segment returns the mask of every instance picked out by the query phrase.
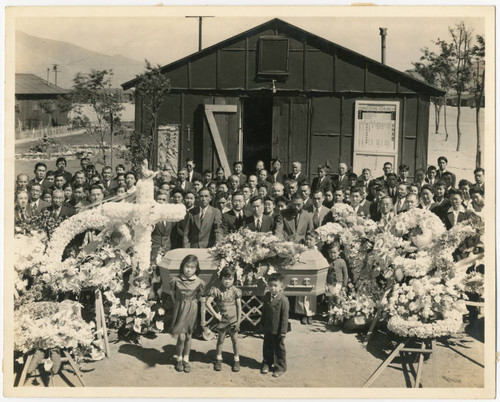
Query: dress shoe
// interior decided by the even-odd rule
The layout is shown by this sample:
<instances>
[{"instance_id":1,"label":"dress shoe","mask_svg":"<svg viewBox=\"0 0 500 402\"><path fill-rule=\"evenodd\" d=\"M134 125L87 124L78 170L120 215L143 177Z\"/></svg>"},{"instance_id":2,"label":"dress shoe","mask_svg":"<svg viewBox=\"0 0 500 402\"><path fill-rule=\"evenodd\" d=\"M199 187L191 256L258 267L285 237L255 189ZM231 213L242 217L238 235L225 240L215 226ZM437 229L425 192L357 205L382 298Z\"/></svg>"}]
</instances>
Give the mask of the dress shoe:
<instances>
[{"instance_id":1,"label":"dress shoe","mask_svg":"<svg viewBox=\"0 0 500 402\"><path fill-rule=\"evenodd\" d=\"M307 318L308 317L304 316L301 318L301 323L302 325L306 325L307 323Z\"/></svg>"},{"instance_id":2,"label":"dress shoe","mask_svg":"<svg viewBox=\"0 0 500 402\"><path fill-rule=\"evenodd\" d=\"M234 361L234 363L232 369L233 372L239 372L240 370L240 365L239 361Z\"/></svg>"},{"instance_id":3,"label":"dress shoe","mask_svg":"<svg viewBox=\"0 0 500 402\"><path fill-rule=\"evenodd\" d=\"M269 371L269 366L265 363L264 363L261 368L261 374L267 374Z\"/></svg>"},{"instance_id":4,"label":"dress shoe","mask_svg":"<svg viewBox=\"0 0 500 402\"><path fill-rule=\"evenodd\" d=\"M217 371L221 371L222 367L222 361L220 360L216 360L215 364L214 365L214 370Z\"/></svg>"},{"instance_id":5,"label":"dress shoe","mask_svg":"<svg viewBox=\"0 0 500 402\"><path fill-rule=\"evenodd\" d=\"M184 372L186 373L190 373L191 369L190 363L188 362L183 362Z\"/></svg>"},{"instance_id":6,"label":"dress shoe","mask_svg":"<svg viewBox=\"0 0 500 402\"><path fill-rule=\"evenodd\" d=\"M309 324L309 325L313 324L313 317L307 317L307 324Z\"/></svg>"},{"instance_id":7,"label":"dress shoe","mask_svg":"<svg viewBox=\"0 0 500 402\"><path fill-rule=\"evenodd\" d=\"M181 372L183 371L183 367L182 360L178 360L176 363L175 368L176 371Z\"/></svg>"},{"instance_id":8,"label":"dress shoe","mask_svg":"<svg viewBox=\"0 0 500 402\"><path fill-rule=\"evenodd\" d=\"M284 371L282 370L277 370L273 373L273 377L277 378L278 377L282 376L284 373Z\"/></svg>"}]
</instances>

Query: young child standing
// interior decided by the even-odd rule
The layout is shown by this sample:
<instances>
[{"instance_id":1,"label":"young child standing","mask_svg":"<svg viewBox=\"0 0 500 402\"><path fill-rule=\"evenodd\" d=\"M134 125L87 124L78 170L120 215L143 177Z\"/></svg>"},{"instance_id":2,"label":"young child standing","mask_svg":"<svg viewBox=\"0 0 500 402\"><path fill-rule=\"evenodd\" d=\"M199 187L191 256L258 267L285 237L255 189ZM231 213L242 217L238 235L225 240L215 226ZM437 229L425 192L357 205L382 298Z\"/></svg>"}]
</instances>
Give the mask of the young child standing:
<instances>
[{"instance_id":1,"label":"young child standing","mask_svg":"<svg viewBox=\"0 0 500 402\"><path fill-rule=\"evenodd\" d=\"M218 333L216 356L216 360L214 367L214 371L221 371L222 367L222 350L224 341L227 333L230 334L233 346L234 354L234 363L232 369L233 373L240 371L238 344L238 335L241 318L241 300L242 292L234 285L236 278L236 271L232 268L226 267L221 270L220 275L221 284L210 289L206 303L207 308L219 322L216 328ZM215 300L219 312L216 312L212 305Z\"/></svg>"},{"instance_id":2,"label":"young child standing","mask_svg":"<svg viewBox=\"0 0 500 402\"><path fill-rule=\"evenodd\" d=\"M329 269L327 276L326 291L327 289L326 295L328 299L329 310L331 310L335 305L339 303L340 293L342 290L346 291L348 282L348 270L345 262L341 257L341 246L338 241L334 241L327 247L327 260L330 262ZM333 324L333 317L330 315L329 324Z\"/></svg>"},{"instance_id":3,"label":"young child standing","mask_svg":"<svg viewBox=\"0 0 500 402\"><path fill-rule=\"evenodd\" d=\"M198 258L194 255L190 254L185 257L181 263L179 276L173 278L170 282L170 286L174 303L174 309L172 325L170 331L172 335L177 336L176 353L176 361L175 369L179 372L183 371L187 373L191 371L189 360L189 354L191 347L192 333L195 328L198 317L198 303L200 298L204 295L205 283L198 276L200 272L200 268Z\"/></svg>"},{"instance_id":4,"label":"young child standing","mask_svg":"<svg viewBox=\"0 0 500 402\"><path fill-rule=\"evenodd\" d=\"M286 360L285 339L288 328L289 302L283 291L283 276L277 272L269 276L268 283L269 290L264 297L264 303L262 313L262 319L264 331L263 360L261 371L262 374L267 374L271 366L275 364L275 370L272 377L280 377L287 370Z\"/></svg>"}]
</instances>

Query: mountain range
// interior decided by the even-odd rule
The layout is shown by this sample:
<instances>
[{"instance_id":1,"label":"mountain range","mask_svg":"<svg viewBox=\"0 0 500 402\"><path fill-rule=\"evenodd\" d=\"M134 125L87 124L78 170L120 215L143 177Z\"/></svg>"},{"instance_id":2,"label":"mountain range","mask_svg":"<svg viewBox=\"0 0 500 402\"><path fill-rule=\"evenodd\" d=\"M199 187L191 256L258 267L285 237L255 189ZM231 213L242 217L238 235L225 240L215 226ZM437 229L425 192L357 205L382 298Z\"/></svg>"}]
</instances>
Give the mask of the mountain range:
<instances>
[{"instance_id":1,"label":"mountain range","mask_svg":"<svg viewBox=\"0 0 500 402\"><path fill-rule=\"evenodd\" d=\"M16 73L32 73L46 80L48 67L50 69L49 78L50 83L55 83L55 76L52 65L57 64L57 85L64 88L72 88L73 80L77 73L88 73L92 70L112 69L114 74L112 78L112 86L116 88L121 84L133 78L144 70L144 62L131 59L121 55L106 55L77 46L67 42L36 37L20 31L16 31L15 55Z\"/></svg>"}]
</instances>

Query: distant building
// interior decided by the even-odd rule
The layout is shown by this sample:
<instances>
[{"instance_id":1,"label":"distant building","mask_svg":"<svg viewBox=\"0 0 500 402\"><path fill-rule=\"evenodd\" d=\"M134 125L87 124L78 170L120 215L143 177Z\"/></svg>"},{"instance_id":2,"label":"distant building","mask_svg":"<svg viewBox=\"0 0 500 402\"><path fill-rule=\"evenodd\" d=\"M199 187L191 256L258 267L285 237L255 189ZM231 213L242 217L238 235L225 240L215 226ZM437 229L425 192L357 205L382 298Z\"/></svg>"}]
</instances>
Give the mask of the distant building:
<instances>
[{"instance_id":1,"label":"distant building","mask_svg":"<svg viewBox=\"0 0 500 402\"><path fill-rule=\"evenodd\" d=\"M462 94L460 103L462 107L469 107L474 108L476 103L475 101L475 97L473 93L466 92ZM458 98L456 94L450 94L447 98L445 103L449 106L457 106L458 104ZM485 106L485 98L483 94L481 105L482 108L486 107Z\"/></svg>"},{"instance_id":2,"label":"distant building","mask_svg":"<svg viewBox=\"0 0 500 402\"><path fill-rule=\"evenodd\" d=\"M59 110L57 103L58 96L69 94L69 90L61 88L53 84L47 83L44 79L32 74L16 74L15 89L15 100L16 130L32 129L59 126L68 124L68 113L60 110Z\"/></svg>"}]
</instances>

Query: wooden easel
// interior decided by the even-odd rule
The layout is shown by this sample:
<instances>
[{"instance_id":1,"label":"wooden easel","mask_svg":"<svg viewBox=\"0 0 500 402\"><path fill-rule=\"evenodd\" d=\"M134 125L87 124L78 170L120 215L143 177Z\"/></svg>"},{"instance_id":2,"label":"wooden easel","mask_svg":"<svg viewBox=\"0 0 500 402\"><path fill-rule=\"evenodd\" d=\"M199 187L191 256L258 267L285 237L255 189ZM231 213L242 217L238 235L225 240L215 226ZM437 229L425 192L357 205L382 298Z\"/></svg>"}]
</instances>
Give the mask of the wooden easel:
<instances>
[{"instance_id":1,"label":"wooden easel","mask_svg":"<svg viewBox=\"0 0 500 402\"><path fill-rule=\"evenodd\" d=\"M102 343L103 347L106 357L110 358L110 351L108 339L107 328L106 324L103 304L101 291L97 288L95 291L95 300L96 322L96 333L98 338Z\"/></svg>"},{"instance_id":2,"label":"wooden easel","mask_svg":"<svg viewBox=\"0 0 500 402\"><path fill-rule=\"evenodd\" d=\"M414 339L409 338L402 341L397 346L387 358L375 371L363 385L363 388L369 387L395 359L401 354L418 354L417 370L412 388L419 388L421 384L421 378L423 369L424 355L427 354L432 354L436 348L436 343L435 339L417 340L421 343L420 348L416 348L404 347Z\"/></svg>"},{"instance_id":3,"label":"wooden easel","mask_svg":"<svg viewBox=\"0 0 500 402\"><path fill-rule=\"evenodd\" d=\"M69 353L65 350L62 350L61 365L60 372L63 368L63 364L69 364L82 387L86 386L83 380L83 376L76 363ZM33 358L34 353L32 351L28 356L23 368L19 382L20 387L24 386L25 383L28 376L28 369L30 365ZM50 377L50 385L54 387L54 374L52 373Z\"/></svg>"}]
</instances>

